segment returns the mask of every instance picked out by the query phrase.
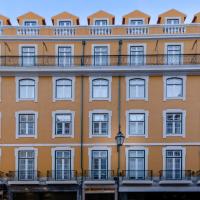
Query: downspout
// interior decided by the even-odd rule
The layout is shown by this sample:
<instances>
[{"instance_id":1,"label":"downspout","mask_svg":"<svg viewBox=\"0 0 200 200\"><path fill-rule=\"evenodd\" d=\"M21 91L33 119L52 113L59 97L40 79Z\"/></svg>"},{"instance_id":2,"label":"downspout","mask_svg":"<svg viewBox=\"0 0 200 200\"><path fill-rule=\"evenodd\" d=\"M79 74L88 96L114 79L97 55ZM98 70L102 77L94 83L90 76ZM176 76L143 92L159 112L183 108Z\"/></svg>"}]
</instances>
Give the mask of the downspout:
<instances>
[{"instance_id":1,"label":"downspout","mask_svg":"<svg viewBox=\"0 0 200 200\"><path fill-rule=\"evenodd\" d=\"M120 62L122 61L121 58L121 54L122 44L122 40L119 40L118 45L119 43L118 54L118 64L119 66L123 63Z\"/></svg>"}]
</instances>

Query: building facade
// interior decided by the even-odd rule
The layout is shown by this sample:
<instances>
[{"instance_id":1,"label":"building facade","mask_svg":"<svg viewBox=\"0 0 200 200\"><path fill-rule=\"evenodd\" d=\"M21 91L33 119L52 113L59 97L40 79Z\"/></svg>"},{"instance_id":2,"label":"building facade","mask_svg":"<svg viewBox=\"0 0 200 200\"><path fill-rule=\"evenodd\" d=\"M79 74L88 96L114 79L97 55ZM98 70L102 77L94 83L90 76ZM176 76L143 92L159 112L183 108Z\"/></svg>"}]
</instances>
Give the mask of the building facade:
<instances>
[{"instance_id":1,"label":"building facade","mask_svg":"<svg viewBox=\"0 0 200 200\"><path fill-rule=\"evenodd\" d=\"M183 199L190 193L200 192L200 180L199 176L200 164L200 95L198 91L200 87L200 14L196 14L191 24L185 24L186 15L176 10L170 10L158 16L157 24L149 24L151 16L136 10L122 17L122 25L115 25L115 17L107 12L100 11L88 17L88 25L80 25L79 18L69 13L64 12L52 17L52 25L46 25L44 18L32 12L27 13L17 18L19 26L12 26L8 17L0 16L0 172L0 194L3 199L67 199L115 199L134 200L153 192L163 195L171 195L171 192L183 192ZM117 152L116 135L120 130L125 137L124 143ZM119 161L119 152L121 156Z\"/></svg>"}]
</instances>

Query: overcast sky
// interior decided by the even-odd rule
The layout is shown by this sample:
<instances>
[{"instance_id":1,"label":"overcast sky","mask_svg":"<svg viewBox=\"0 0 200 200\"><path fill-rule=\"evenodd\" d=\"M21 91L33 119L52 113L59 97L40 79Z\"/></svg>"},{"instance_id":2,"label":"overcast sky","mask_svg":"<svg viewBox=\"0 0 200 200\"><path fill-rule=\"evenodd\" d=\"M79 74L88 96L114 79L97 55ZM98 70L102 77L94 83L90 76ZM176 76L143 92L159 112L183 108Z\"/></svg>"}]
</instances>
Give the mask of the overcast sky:
<instances>
[{"instance_id":1,"label":"overcast sky","mask_svg":"<svg viewBox=\"0 0 200 200\"><path fill-rule=\"evenodd\" d=\"M100 10L104 10L113 14L116 16L116 24L121 24L121 17L125 14L129 13L133 10L138 9L151 15L151 23L156 23L157 15L169 9L174 8L184 12L187 16L186 22L190 22L194 14L200 11L200 0L0 0L0 14L7 16L11 19L12 24L16 25L16 20L17 16L24 14L25 12L32 11L37 13L45 17L48 25L52 24L51 23L50 18L54 15L60 13L58 12L67 11L80 17L81 24L86 24L86 20L87 16L96 11Z\"/></svg>"}]
</instances>

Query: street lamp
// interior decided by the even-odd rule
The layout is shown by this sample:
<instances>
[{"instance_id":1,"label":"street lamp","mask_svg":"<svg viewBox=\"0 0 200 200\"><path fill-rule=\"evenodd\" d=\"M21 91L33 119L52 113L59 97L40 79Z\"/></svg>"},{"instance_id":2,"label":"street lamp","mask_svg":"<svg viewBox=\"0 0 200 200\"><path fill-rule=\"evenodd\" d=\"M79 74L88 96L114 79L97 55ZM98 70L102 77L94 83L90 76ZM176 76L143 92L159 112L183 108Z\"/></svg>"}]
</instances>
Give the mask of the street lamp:
<instances>
[{"instance_id":1,"label":"street lamp","mask_svg":"<svg viewBox=\"0 0 200 200\"><path fill-rule=\"evenodd\" d=\"M123 134L120 130L120 129L119 127L119 131L115 138L117 145L118 159L118 163L117 178L117 192L118 200L119 200L119 184L120 170L120 147L123 145L124 141L125 138Z\"/></svg>"}]
</instances>

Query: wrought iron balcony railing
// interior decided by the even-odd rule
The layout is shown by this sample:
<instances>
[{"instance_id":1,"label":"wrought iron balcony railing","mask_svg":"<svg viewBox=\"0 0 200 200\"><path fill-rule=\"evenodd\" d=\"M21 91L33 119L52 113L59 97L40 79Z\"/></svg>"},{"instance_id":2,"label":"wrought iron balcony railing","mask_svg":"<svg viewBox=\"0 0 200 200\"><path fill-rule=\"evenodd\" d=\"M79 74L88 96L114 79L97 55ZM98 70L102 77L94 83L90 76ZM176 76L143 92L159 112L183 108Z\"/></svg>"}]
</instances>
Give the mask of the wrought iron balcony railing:
<instances>
[{"instance_id":1,"label":"wrought iron balcony railing","mask_svg":"<svg viewBox=\"0 0 200 200\"><path fill-rule=\"evenodd\" d=\"M77 171L73 170L51 170L47 172L47 180L50 181L64 181L77 180Z\"/></svg>"},{"instance_id":2,"label":"wrought iron balcony railing","mask_svg":"<svg viewBox=\"0 0 200 200\"><path fill-rule=\"evenodd\" d=\"M160 179L161 181L166 180L191 180L192 175L192 171L190 170L161 170L160 173Z\"/></svg>"},{"instance_id":3,"label":"wrought iron balcony railing","mask_svg":"<svg viewBox=\"0 0 200 200\"><path fill-rule=\"evenodd\" d=\"M83 66L99 66L97 67L106 66L136 66L161 65L175 66L184 65L196 65L200 64L200 54L193 54L163 55L138 55L137 56L131 55L116 55L94 56L38 56L0 56L0 66L26 67L41 66L39 67L48 66L62 67Z\"/></svg>"},{"instance_id":4,"label":"wrought iron balcony railing","mask_svg":"<svg viewBox=\"0 0 200 200\"><path fill-rule=\"evenodd\" d=\"M122 173L122 179L125 180L152 180L153 175L153 171L151 170L123 170Z\"/></svg>"},{"instance_id":5,"label":"wrought iron balcony railing","mask_svg":"<svg viewBox=\"0 0 200 200\"><path fill-rule=\"evenodd\" d=\"M9 181L38 181L40 176L40 172L39 171L31 170L21 170L19 171L10 171L7 175Z\"/></svg>"},{"instance_id":6,"label":"wrought iron balcony railing","mask_svg":"<svg viewBox=\"0 0 200 200\"><path fill-rule=\"evenodd\" d=\"M112 170L88 170L84 171L84 174L85 180L113 180L114 178L114 171Z\"/></svg>"}]
</instances>

